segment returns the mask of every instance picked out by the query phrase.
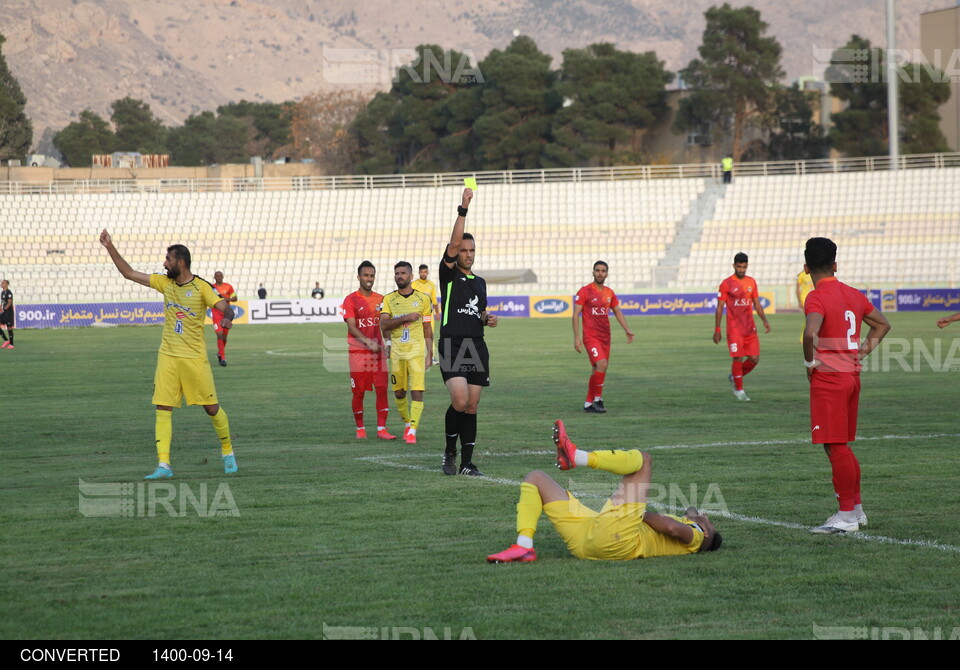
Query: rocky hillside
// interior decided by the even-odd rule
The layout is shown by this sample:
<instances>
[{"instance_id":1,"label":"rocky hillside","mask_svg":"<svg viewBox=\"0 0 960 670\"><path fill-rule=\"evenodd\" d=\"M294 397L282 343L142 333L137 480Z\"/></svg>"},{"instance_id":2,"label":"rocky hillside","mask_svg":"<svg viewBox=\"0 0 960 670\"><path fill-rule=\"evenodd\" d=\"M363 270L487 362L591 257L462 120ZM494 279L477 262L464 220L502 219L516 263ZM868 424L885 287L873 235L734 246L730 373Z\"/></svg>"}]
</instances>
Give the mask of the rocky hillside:
<instances>
[{"instance_id":1,"label":"rocky hillside","mask_svg":"<svg viewBox=\"0 0 960 670\"><path fill-rule=\"evenodd\" d=\"M471 3L328 0L4 0L0 5L0 30L7 38L3 53L29 99L28 112L35 125L35 144L43 145L42 134L63 127L87 107L107 117L111 101L128 95L145 100L170 125L180 124L186 116L234 100L282 101L331 87L387 88L392 71L408 50L422 43L440 44L482 58L489 50L506 46L516 33L529 35L560 64L562 50L605 40L636 51L655 50L674 72L694 57L703 31L703 11L716 2L692 0L475 0ZM835 48L856 31L880 45L884 39L884 3L873 0L809 0L798 4L776 0L752 0L785 48L784 66L790 78L813 73L813 48ZM948 0L899 0L899 47L919 48L919 12L948 7Z\"/></svg>"}]
</instances>

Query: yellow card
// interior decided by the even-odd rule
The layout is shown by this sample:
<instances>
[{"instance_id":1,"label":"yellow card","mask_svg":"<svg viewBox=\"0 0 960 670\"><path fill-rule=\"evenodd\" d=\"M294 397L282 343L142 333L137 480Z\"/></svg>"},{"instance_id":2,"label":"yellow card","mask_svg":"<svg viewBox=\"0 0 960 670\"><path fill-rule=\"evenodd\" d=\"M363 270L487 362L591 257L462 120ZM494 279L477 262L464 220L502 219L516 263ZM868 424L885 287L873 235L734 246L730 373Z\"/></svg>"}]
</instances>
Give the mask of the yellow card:
<instances>
[{"instance_id":1,"label":"yellow card","mask_svg":"<svg viewBox=\"0 0 960 670\"><path fill-rule=\"evenodd\" d=\"M476 178L464 178L464 186L476 192L478 189Z\"/></svg>"}]
</instances>

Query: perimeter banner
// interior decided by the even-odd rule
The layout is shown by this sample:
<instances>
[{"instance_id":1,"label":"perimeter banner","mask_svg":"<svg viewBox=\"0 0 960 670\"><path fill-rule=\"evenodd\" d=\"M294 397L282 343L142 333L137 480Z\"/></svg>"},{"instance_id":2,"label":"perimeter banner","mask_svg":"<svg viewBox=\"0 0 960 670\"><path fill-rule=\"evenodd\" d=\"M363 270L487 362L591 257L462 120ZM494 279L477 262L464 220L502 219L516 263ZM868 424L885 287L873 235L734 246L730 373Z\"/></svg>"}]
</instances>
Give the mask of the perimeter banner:
<instances>
[{"instance_id":1,"label":"perimeter banner","mask_svg":"<svg viewBox=\"0 0 960 670\"><path fill-rule=\"evenodd\" d=\"M151 302L101 303L47 304L33 304L15 305L16 328L55 328L112 325L149 325L162 324L164 320L163 302Z\"/></svg>"},{"instance_id":2,"label":"perimeter banner","mask_svg":"<svg viewBox=\"0 0 960 670\"><path fill-rule=\"evenodd\" d=\"M332 298L318 299L266 300L251 300L247 301L248 310L247 323L251 324L306 323L321 323L342 322L341 306L344 299Z\"/></svg>"},{"instance_id":3,"label":"perimeter banner","mask_svg":"<svg viewBox=\"0 0 960 670\"><path fill-rule=\"evenodd\" d=\"M896 311L960 311L960 289L897 289L896 294Z\"/></svg>"},{"instance_id":4,"label":"perimeter banner","mask_svg":"<svg viewBox=\"0 0 960 670\"><path fill-rule=\"evenodd\" d=\"M626 316L687 314L712 314L716 311L717 297L715 292L709 293L683 294L627 294L618 296L621 311Z\"/></svg>"}]
</instances>

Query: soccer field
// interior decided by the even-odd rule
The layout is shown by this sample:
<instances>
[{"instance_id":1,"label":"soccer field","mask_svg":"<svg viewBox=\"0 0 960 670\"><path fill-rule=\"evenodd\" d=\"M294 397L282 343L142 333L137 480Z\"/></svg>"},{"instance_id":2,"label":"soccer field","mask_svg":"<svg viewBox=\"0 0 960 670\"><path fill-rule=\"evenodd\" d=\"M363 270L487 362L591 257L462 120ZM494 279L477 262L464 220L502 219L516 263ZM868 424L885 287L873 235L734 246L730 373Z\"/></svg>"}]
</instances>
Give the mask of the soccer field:
<instances>
[{"instance_id":1,"label":"soccer field","mask_svg":"<svg viewBox=\"0 0 960 670\"><path fill-rule=\"evenodd\" d=\"M960 627L960 525L956 524L960 476L958 404L960 373L950 370L949 349L960 328L936 329L935 314L891 314L891 337L934 352L937 337L946 372L909 354L863 374L858 442L868 527L854 536L817 536L807 532L835 510L829 463L821 447L809 444L807 385L799 341L800 314L770 316L773 333L761 336L761 364L744 381L752 402L736 402L730 390L727 351L712 343L713 316L630 317L638 341L628 346L617 327L605 391L606 416L581 412L590 365L574 352L569 319L506 319L488 334L493 385L482 393L476 463L489 478L445 477L439 470L447 396L438 371L430 372L418 445L354 439L347 374L334 344L346 337L343 324L237 327L230 336L227 368L213 367L220 401L229 414L240 471L223 475L218 441L207 416L196 406L175 411L172 457L176 477L144 495L143 477L156 466L150 398L160 327L135 327L18 331L15 351L0 351L3 425L0 634L5 638L124 639L316 638L350 634L341 627L366 628L370 636L510 638L803 638L898 627L947 638ZM654 482L664 485L663 507L688 502L727 511L712 515L725 541L718 553L617 563L573 559L544 516L536 538L538 563L490 565L483 558L513 543L518 484L527 471L542 468L598 509L618 478L585 468L563 473L555 469L550 424L561 417L581 449L642 447L653 455ZM99 491L124 514L90 516L91 494L78 483L131 485ZM373 393L367 393L367 427L374 423ZM391 405L391 432L403 431ZM209 353L216 354L212 332L207 332Z\"/></svg>"}]
</instances>

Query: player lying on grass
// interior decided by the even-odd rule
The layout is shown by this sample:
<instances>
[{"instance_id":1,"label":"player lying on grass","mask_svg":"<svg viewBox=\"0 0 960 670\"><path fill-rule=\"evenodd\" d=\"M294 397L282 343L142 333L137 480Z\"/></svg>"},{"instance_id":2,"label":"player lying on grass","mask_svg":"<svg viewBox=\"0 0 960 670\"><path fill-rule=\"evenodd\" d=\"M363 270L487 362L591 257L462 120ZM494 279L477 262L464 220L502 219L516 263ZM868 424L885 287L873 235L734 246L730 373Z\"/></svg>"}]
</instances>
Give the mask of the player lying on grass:
<instances>
[{"instance_id":1,"label":"player lying on grass","mask_svg":"<svg viewBox=\"0 0 960 670\"><path fill-rule=\"evenodd\" d=\"M623 476L620 484L599 513L583 505L568 491L542 471L533 471L524 478L517 508L517 542L506 550L486 557L490 563L529 562L537 560L533 539L541 512L545 512L572 554L578 558L596 560L628 560L658 556L682 555L719 549L723 539L706 516L693 507L687 509L684 518L645 511L652 471L650 454L638 450L582 451L568 439L563 421L556 421L554 427L553 439L557 448L557 465L562 471L585 465Z\"/></svg>"}]
</instances>

